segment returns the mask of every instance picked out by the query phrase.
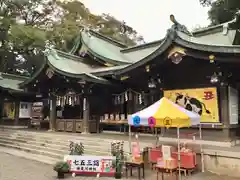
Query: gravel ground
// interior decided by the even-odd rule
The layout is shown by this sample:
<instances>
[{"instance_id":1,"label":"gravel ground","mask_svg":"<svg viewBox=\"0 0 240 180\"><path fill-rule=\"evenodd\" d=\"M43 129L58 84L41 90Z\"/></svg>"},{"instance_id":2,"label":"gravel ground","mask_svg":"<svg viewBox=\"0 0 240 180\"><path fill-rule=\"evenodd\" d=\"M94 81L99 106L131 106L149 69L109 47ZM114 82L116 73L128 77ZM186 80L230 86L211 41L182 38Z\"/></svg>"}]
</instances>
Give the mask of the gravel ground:
<instances>
[{"instance_id":1,"label":"gravel ground","mask_svg":"<svg viewBox=\"0 0 240 180\"><path fill-rule=\"evenodd\" d=\"M19 157L0 152L0 158L1 162L0 167L0 180L26 180L30 179L39 180L56 180L56 173L52 170L52 166L35 161L34 161ZM206 174L197 174L187 178L187 180L203 180L201 179L208 180L238 180L233 178L214 175L209 173L204 173ZM79 176L74 178L70 177L64 179L73 180L91 180L98 179L95 177L79 177ZM148 172L147 171L145 180L151 180L156 179L156 173ZM109 180L114 178L99 178L102 180ZM170 180L170 177L166 177L166 179L164 180ZM133 179L137 180L136 176L135 178L128 179L133 180ZM185 178L182 179L185 180Z\"/></svg>"}]
</instances>

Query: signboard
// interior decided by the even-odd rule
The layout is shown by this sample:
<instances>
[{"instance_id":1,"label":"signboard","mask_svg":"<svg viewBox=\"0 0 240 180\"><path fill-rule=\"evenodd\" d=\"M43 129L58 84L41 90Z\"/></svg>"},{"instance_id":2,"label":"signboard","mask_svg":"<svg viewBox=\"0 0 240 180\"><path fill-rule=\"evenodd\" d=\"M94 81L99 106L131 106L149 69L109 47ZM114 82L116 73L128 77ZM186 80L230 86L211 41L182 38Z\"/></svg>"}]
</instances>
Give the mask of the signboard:
<instances>
[{"instance_id":1,"label":"signboard","mask_svg":"<svg viewBox=\"0 0 240 180\"><path fill-rule=\"evenodd\" d=\"M229 96L228 100L229 98L229 112L230 124L238 124L238 91L236 89L229 87L228 96Z\"/></svg>"},{"instance_id":2,"label":"signboard","mask_svg":"<svg viewBox=\"0 0 240 180\"><path fill-rule=\"evenodd\" d=\"M64 161L67 161L70 165L70 172L77 174L90 174L94 175L98 174L102 175L113 176L115 172L115 168L113 162L114 160L115 162L116 158L112 156L80 156L68 155L64 157Z\"/></svg>"},{"instance_id":3,"label":"signboard","mask_svg":"<svg viewBox=\"0 0 240 180\"><path fill-rule=\"evenodd\" d=\"M42 116L43 103L41 102L34 102L32 106L32 110L31 115L33 117L38 117Z\"/></svg>"},{"instance_id":4,"label":"signboard","mask_svg":"<svg viewBox=\"0 0 240 180\"><path fill-rule=\"evenodd\" d=\"M171 146L162 145L162 150L163 160L167 160L171 159Z\"/></svg>"},{"instance_id":5,"label":"signboard","mask_svg":"<svg viewBox=\"0 0 240 180\"><path fill-rule=\"evenodd\" d=\"M19 114L19 118L30 118L31 116L32 107L32 103L28 102L20 102Z\"/></svg>"},{"instance_id":6,"label":"signboard","mask_svg":"<svg viewBox=\"0 0 240 180\"><path fill-rule=\"evenodd\" d=\"M201 116L201 123L218 123L219 121L219 114L218 103L217 92L216 88L200 88L196 89L188 89L174 90L170 90L164 91L164 97L168 98L168 99L190 111L197 113Z\"/></svg>"}]
</instances>

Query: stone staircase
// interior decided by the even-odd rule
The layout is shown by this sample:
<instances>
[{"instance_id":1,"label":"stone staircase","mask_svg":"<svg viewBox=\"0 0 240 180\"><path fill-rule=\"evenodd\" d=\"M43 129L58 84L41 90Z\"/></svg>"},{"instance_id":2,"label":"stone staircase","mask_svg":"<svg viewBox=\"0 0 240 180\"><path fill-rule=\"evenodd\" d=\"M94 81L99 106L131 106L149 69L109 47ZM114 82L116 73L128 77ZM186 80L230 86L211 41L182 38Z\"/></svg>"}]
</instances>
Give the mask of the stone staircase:
<instances>
[{"instance_id":1,"label":"stone staircase","mask_svg":"<svg viewBox=\"0 0 240 180\"><path fill-rule=\"evenodd\" d=\"M107 133L86 135L82 134L63 133L55 132L49 132L33 131L26 129L19 130L19 129L4 128L0 128L0 150L13 155L16 155L43 162L50 164L54 164L57 160L62 160L65 155L69 154L69 141L77 141L82 142L85 148L85 155L110 155L110 143L114 140L124 140L124 150L127 154L129 151L129 147L128 136L117 134ZM199 143L202 143L204 147L204 153L210 155L218 153L219 154L219 150L225 152L231 148L232 144L231 142L205 141L200 142L199 140L196 140L195 145L198 150L199 148ZM152 144L156 142L156 138L152 136L146 137L140 134L140 147L152 146ZM159 142L166 144L176 144L177 140L176 138L172 138L162 137ZM185 139L181 140L189 144L193 143L192 140Z\"/></svg>"},{"instance_id":2,"label":"stone staircase","mask_svg":"<svg viewBox=\"0 0 240 180\"><path fill-rule=\"evenodd\" d=\"M29 154L27 156L33 156L37 155L39 161L47 162L52 164L59 160L63 159L63 156L69 154L69 141L77 141L82 142L85 148L84 154L89 155L99 155L106 156L110 155L110 143L114 140L109 138L107 139L97 135L91 136L84 135L78 134L73 135L65 133L64 134L54 133L40 132L36 132L24 130L17 130L7 129L1 130L0 128L0 146L5 147L11 149L19 150ZM124 147L125 152L129 152L129 142L125 140ZM141 143L141 147L146 147L150 143ZM39 159L39 157L45 159Z\"/></svg>"}]
</instances>

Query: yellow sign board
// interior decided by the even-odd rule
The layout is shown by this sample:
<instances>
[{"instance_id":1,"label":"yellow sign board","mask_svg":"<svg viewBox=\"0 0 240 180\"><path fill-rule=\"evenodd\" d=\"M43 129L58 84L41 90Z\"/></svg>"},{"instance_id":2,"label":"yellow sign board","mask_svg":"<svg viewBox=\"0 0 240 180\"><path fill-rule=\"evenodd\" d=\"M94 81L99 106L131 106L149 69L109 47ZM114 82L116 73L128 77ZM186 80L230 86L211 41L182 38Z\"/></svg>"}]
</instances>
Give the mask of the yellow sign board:
<instances>
[{"instance_id":1,"label":"yellow sign board","mask_svg":"<svg viewBox=\"0 0 240 180\"><path fill-rule=\"evenodd\" d=\"M177 104L181 106L190 111L192 111L201 115L201 122L204 123L218 123L219 121L219 111L218 106L217 89L215 88L200 88L196 89L188 89L172 90L168 90L164 91L164 97L165 97Z\"/></svg>"},{"instance_id":2,"label":"yellow sign board","mask_svg":"<svg viewBox=\"0 0 240 180\"><path fill-rule=\"evenodd\" d=\"M15 103L14 102L10 102L8 103L4 103L4 115L2 116L9 118L10 119L14 119L15 117Z\"/></svg>"}]
</instances>

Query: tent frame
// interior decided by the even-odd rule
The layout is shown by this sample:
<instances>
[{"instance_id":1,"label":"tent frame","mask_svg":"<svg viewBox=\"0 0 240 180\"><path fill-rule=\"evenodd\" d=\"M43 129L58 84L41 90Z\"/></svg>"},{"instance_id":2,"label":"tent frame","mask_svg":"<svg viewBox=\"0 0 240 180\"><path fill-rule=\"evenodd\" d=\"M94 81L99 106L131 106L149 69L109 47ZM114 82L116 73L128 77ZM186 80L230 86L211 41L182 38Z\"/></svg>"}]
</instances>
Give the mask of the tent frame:
<instances>
[{"instance_id":1,"label":"tent frame","mask_svg":"<svg viewBox=\"0 0 240 180\"><path fill-rule=\"evenodd\" d=\"M179 180L181 180L182 179L181 174L180 167L181 169L181 161L180 142L181 144L180 135L180 129L181 128L177 127L177 132L178 144L177 142L178 146L178 174L179 172L178 177ZM200 122L199 127L199 138L201 142L200 143L200 152L201 158L202 172L205 172L204 159L203 149L202 144L202 127ZM130 155L132 151L131 145L132 143L131 132L131 126L129 123L129 143Z\"/></svg>"}]
</instances>

